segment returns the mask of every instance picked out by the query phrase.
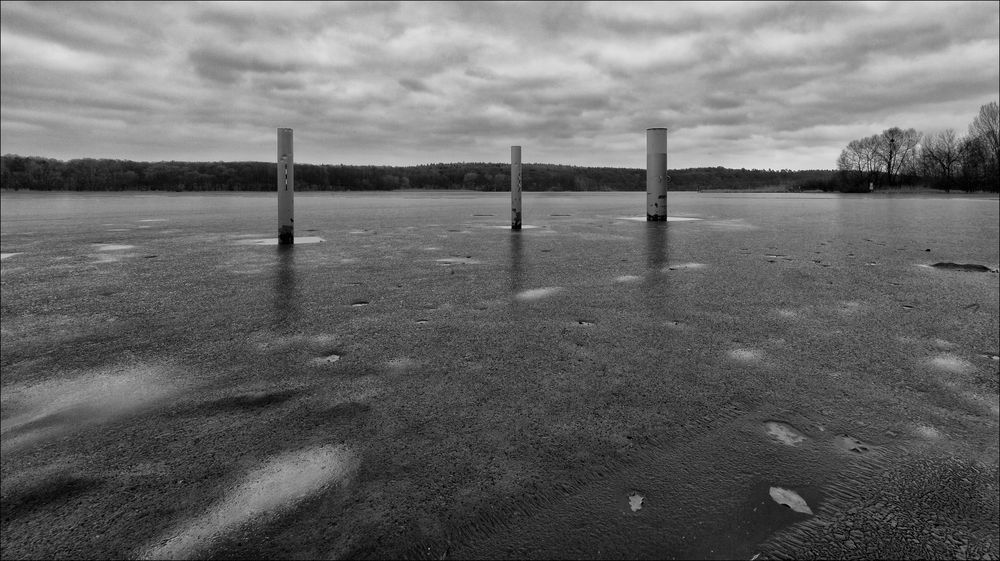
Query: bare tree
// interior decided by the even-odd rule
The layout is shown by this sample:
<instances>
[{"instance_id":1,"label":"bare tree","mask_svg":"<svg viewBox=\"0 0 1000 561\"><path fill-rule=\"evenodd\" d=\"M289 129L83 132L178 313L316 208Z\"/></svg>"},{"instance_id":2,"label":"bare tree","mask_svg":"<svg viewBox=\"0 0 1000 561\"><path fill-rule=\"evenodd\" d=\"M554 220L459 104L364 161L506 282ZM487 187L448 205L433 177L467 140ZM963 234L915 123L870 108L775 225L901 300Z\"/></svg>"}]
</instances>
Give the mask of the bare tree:
<instances>
[{"instance_id":1,"label":"bare tree","mask_svg":"<svg viewBox=\"0 0 1000 561\"><path fill-rule=\"evenodd\" d=\"M964 190L975 190L1000 191L1000 137L1000 113L997 102L991 102L980 107L979 113L969 126L969 134L960 141L961 156L961 177Z\"/></svg>"},{"instance_id":2,"label":"bare tree","mask_svg":"<svg viewBox=\"0 0 1000 561\"><path fill-rule=\"evenodd\" d=\"M969 126L969 136L980 139L991 153L995 160L1000 160L1000 109L997 102L991 102L980 107L980 110L978 115Z\"/></svg>"},{"instance_id":3,"label":"bare tree","mask_svg":"<svg viewBox=\"0 0 1000 561\"><path fill-rule=\"evenodd\" d=\"M886 182L891 184L894 176L898 174L900 170L908 166L916 154L920 139L920 134L913 128L904 130L897 127L884 130L882 134L877 136L876 154L886 175Z\"/></svg>"},{"instance_id":4,"label":"bare tree","mask_svg":"<svg viewBox=\"0 0 1000 561\"><path fill-rule=\"evenodd\" d=\"M961 142L952 128L925 136L922 143L921 156L921 166L926 174L939 182L946 190L950 190L954 178L958 170L961 159Z\"/></svg>"},{"instance_id":5,"label":"bare tree","mask_svg":"<svg viewBox=\"0 0 1000 561\"><path fill-rule=\"evenodd\" d=\"M878 156L878 148L879 144L878 135L867 137L851 141L842 152L837 163L839 170L843 172L855 182L873 183L878 181L878 177L882 170L880 160Z\"/></svg>"}]
</instances>

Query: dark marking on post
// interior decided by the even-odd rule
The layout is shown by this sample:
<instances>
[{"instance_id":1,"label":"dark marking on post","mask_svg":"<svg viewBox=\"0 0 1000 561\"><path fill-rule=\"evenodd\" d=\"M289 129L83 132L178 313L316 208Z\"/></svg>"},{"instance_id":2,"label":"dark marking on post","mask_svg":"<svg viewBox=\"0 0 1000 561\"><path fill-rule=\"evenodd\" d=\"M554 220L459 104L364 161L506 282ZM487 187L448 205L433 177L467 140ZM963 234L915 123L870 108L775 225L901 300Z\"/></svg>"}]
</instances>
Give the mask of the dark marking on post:
<instances>
[{"instance_id":1,"label":"dark marking on post","mask_svg":"<svg viewBox=\"0 0 1000 561\"><path fill-rule=\"evenodd\" d=\"M294 235L292 226L281 226L279 229L279 245L290 245L294 244Z\"/></svg>"},{"instance_id":2,"label":"dark marking on post","mask_svg":"<svg viewBox=\"0 0 1000 561\"><path fill-rule=\"evenodd\" d=\"M520 211L516 209L512 209L513 220L512 221L512 226L511 226L513 230L521 230L522 226L522 220Z\"/></svg>"}]
</instances>

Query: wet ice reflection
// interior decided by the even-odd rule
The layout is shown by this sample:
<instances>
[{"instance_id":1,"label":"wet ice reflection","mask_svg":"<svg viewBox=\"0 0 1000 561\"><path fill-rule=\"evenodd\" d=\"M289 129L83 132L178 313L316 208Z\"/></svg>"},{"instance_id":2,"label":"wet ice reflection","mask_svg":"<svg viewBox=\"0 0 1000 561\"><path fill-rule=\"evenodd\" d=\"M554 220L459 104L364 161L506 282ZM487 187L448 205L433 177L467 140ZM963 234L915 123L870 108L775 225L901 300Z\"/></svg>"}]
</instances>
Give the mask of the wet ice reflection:
<instances>
[{"instance_id":1,"label":"wet ice reflection","mask_svg":"<svg viewBox=\"0 0 1000 561\"><path fill-rule=\"evenodd\" d=\"M538 300L552 295L563 289L560 287L543 287L541 288L530 289L519 292L515 296L515 298L522 301L529 301Z\"/></svg>"},{"instance_id":2,"label":"wet ice reflection","mask_svg":"<svg viewBox=\"0 0 1000 561\"><path fill-rule=\"evenodd\" d=\"M149 407L175 393L176 389L165 380L165 372L159 367L137 366L118 371L98 371L86 373L75 378L50 380L36 384L4 387L0 403L5 417L0 423L1 449L6 452L25 445L58 437L92 425L104 423Z\"/></svg>"},{"instance_id":3,"label":"wet ice reflection","mask_svg":"<svg viewBox=\"0 0 1000 561\"><path fill-rule=\"evenodd\" d=\"M238 245L278 245L278 240L276 236L272 238L244 239L233 242ZM325 241L323 238L310 236L294 237L294 244L306 244L319 243Z\"/></svg>"},{"instance_id":4,"label":"wet ice reflection","mask_svg":"<svg viewBox=\"0 0 1000 561\"><path fill-rule=\"evenodd\" d=\"M669 279L667 275L663 274L663 270L668 261L668 236L669 230L665 222L650 222L645 225L645 245L647 268L642 286L645 295L647 308L654 318L664 318L669 316Z\"/></svg>"},{"instance_id":5,"label":"wet ice reflection","mask_svg":"<svg viewBox=\"0 0 1000 561\"><path fill-rule=\"evenodd\" d=\"M169 532L166 537L142 552L139 557L143 559L182 559L192 557L216 540L256 519L276 514L322 491L332 484L345 481L358 466L354 453L342 446L329 445L287 453L270 458L263 466L247 474L239 486L231 490L207 512Z\"/></svg>"},{"instance_id":6,"label":"wet ice reflection","mask_svg":"<svg viewBox=\"0 0 1000 561\"><path fill-rule=\"evenodd\" d=\"M511 293L516 294L522 290L523 284L523 238L519 231L512 231L510 235L510 285Z\"/></svg>"},{"instance_id":7,"label":"wet ice reflection","mask_svg":"<svg viewBox=\"0 0 1000 561\"><path fill-rule=\"evenodd\" d=\"M274 321L276 325L282 325L299 316L299 301L295 270L295 255L294 246L280 245L277 248L277 270L274 283Z\"/></svg>"}]
</instances>

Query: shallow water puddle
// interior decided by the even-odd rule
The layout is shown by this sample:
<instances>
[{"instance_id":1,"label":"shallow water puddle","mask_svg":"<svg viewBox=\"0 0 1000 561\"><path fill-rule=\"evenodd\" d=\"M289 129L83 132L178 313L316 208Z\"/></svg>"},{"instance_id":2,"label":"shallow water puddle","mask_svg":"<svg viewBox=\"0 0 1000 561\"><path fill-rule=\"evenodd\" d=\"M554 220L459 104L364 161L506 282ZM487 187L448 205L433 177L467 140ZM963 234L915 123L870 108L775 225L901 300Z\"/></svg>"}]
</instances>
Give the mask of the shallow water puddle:
<instances>
[{"instance_id":1,"label":"shallow water puddle","mask_svg":"<svg viewBox=\"0 0 1000 561\"><path fill-rule=\"evenodd\" d=\"M453 257L437 259L435 261L442 265L464 264L467 265L481 264L481 262L477 260L471 258L471 256L464 257Z\"/></svg>"},{"instance_id":2,"label":"shallow water puddle","mask_svg":"<svg viewBox=\"0 0 1000 561\"><path fill-rule=\"evenodd\" d=\"M795 446L808 439L807 437L792 426L788 424L776 421L769 421L765 423L766 433L773 439L784 444L791 446Z\"/></svg>"},{"instance_id":3,"label":"shallow water puddle","mask_svg":"<svg viewBox=\"0 0 1000 561\"><path fill-rule=\"evenodd\" d=\"M776 503L781 504L790 508L794 511L806 514L812 515L813 513L803 498L797 493L791 490L778 487L769 487L769 494Z\"/></svg>"},{"instance_id":4,"label":"shallow water puddle","mask_svg":"<svg viewBox=\"0 0 1000 561\"><path fill-rule=\"evenodd\" d=\"M4 450L66 434L86 426L106 422L151 406L178 391L163 381L165 374L159 367L132 367L118 372L99 371L87 373L73 379L49 381L33 385L5 387L2 400L3 411L11 416L0 421L0 436Z\"/></svg>"},{"instance_id":5,"label":"shallow water puddle","mask_svg":"<svg viewBox=\"0 0 1000 561\"><path fill-rule=\"evenodd\" d=\"M755 349L734 349L727 352L729 357L735 360L743 362L756 362L761 360L764 355L762 351Z\"/></svg>"},{"instance_id":6,"label":"shallow water puddle","mask_svg":"<svg viewBox=\"0 0 1000 561\"><path fill-rule=\"evenodd\" d=\"M397 357L386 362L386 366L390 369L399 372L411 369L419 365L419 363L413 359L408 357Z\"/></svg>"},{"instance_id":7,"label":"shallow water puddle","mask_svg":"<svg viewBox=\"0 0 1000 561\"><path fill-rule=\"evenodd\" d=\"M913 435L930 440L937 440L942 438L943 434L937 429L933 427L925 425L918 425L913 430Z\"/></svg>"},{"instance_id":8,"label":"shallow water puddle","mask_svg":"<svg viewBox=\"0 0 1000 561\"><path fill-rule=\"evenodd\" d=\"M700 263L682 263L669 265L663 269L663 272L670 271L679 270L698 269L705 268L707 265Z\"/></svg>"},{"instance_id":9,"label":"shallow water puddle","mask_svg":"<svg viewBox=\"0 0 1000 561\"><path fill-rule=\"evenodd\" d=\"M172 559L192 557L214 541L256 519L277 514L318 493L333 484L344 482L357 467L357 461L352 451L343 446L327 445L274 456L261 467L247 474L239 486L231 490L207 512L175 529L139 554L142 559Z\"/></svg>"},{"instance_id":10,"label":"shallow water puddle","mask_svg":"<svg viewBox=\"0 0 1000 561\"><path fill-rule=\"evenodd\" d=\"M974 366L970 363L953 355L945 354L934 358L928 361L937 369L952 373L959 374L970 372L974 370Z\"/></svg>"},{"instance_id":11,"label":"shallow water puddle","mask_svg":"<svg viewBox=\"0 0 1000 561\"><path fill-rule=\"evenodd\" d=\"M870 452L874 447L858 439L846 434L842 434L835 437L834 442L836 447L842 450L858 454L864 454Z\"/></svg>"},{"instance_id":12,"label":"shallow water puddle","mask_svg":"<svg viewBox=\"0 0 1000 561\"><path fill-rule=\"evenodd\" d=\"M132 249L136 246L131 245L113 244L94 244L97 251L118 251Z\"/></svg>"},{"instance_id":13,"label":"shallow water puddle","mask_svg":"<svg viewBox=\"0 0 1000 561\"><path fill-rule=\"evenodd\" d=\"M511 225L489 225L484 227L488 228L499 229L511 229ZM534 225L522 224L521 229L537 229L541 226Z\"/></svg>"},{"instance_id":14,"label":"shallow water puddle","mask_svg":"<svg viewBox=\"0 0 1000 561\"><path fill-rule=\"evenodd\" d=\"M632 512L636 512L642 508L644 500L644 496L636 492L632 492L628 497L629 503L630 508Z\"/></svg>"},{"instance_id":15,"label":"shallow water puddle","mask_svg":"<svg viewBox=\"0 0 1000 561\"><path fill-rule=\"evenodd\" d=\"M121 257L108 255L97 255L96 260L91 262L95 264L112 263L118 262L122 261Z\"/></svg>"},{"instance_id":16,"label":"shallow water puddle","mask_svg":"<svg viewBox=\"0 0 1000 561\"><path fill-rule=\"evenodd\" d=\"M341 355L336 354L332 354L327 356L322 357L318 357L311 360L309 363L318 366L322 366L332 364L340 360Z\"/></svg>"},{"instance_id":17,"label":"shallow water puddle","mask_svg":"<svg viewBox=\"0 0 1000 561\"><path fill-rule=\"evenodd\" d=\"M667 216L667 222L701 221L701 218L690 217L672 216ZM648 221L646 216L622 216L617 218L622 220L637 221L645 222Z\"/></svg>"},{"instance_id":18,"label":"shallow water puddle","mask_svg":"<svg viewBox=\"0 0 1000 561\"><path fill-rule=\"evenodd\" d=\"M164 222L168 220L166 219L159 218L155 219L140 219L139 222Z\"/></svg>"},{"instance_id":19,"label":"shallow water puddle","mask_svg":"<svg viewBox=\"0 0 1000 561\"><path fill-rule=\"evenodd\" d=\"M278 241L277 236L273 238L244 239L233 242L237 245L278 245ZM294 244L308 244L324 242L323 238L312 236L306 236L302 237L294 237Z\"/></svg>"},{"instance_id":20,"label":"shallow water puddle","mask_svg":"<svg viewBox=\"0 0 1000 561\"><path fill-rule=\"evenodd\" d=\"M15 252L13 253L0 253L0 260L5 260L14 256L23 254L23 252Z\"/></svg>"},{"instance_id":21,"label":"shallow water puddle","mask_svg":"<svg viewBox=\"0 0 1000 561\"><path fill-rule=\"evenodd\" d=\"M515 295L515 299L526 301L531 301L536 300L550 296L562 290L562 287L542 287L544 288L529 289L521 292Z\"/></svg>"},{"instance_id":22,"label":"shallow water puddle","mask_svg":"<svg viewBox=\"0 0 1000 561\"><path fill-rule=\"evenodd\" d=\"M626 283L635 282L641 279L641 277L634 275L623 275L615 278L615 282Z\"/></svg>"}]
</instances>

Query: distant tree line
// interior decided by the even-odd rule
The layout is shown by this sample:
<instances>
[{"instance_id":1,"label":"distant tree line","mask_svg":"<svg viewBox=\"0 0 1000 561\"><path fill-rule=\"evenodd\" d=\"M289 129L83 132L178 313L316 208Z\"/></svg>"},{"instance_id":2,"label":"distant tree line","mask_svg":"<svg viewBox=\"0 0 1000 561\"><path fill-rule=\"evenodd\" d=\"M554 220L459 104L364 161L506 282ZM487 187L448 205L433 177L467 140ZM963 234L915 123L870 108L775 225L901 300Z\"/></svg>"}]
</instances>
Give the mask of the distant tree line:
<instances>
[{"instance_id":1,"label":"distant tree line","mask_svg":"<svg viewBox=\"0 0 1000 561\"><path fill-rule=\"evenodd\" d=\"M78 159L63 161L48 158L5 155L0 160L1 188L8 189L87 191L267 191L276 189L276 163L256 162L140 162L106 159ZM510 187L510 165L506 163L440 163L415 166L367 166L295 164L295 191L343 191L421 189L507 191ZM715 167L670 170L670 190L709 190L713 189L794 191L828 185L836 172L829 170L784 170L732 169ZM645 191L645 169L586 167L548 164L524 164L522 174L523 189L528 191Z\"/></svg>"},{"instance_id":2,"label":"distant tree line","mask_svg":"<svg viewBox=\"0 0 1000 561\"><path fill-rule=\"evenodd\" d=\"M966 136L958 136L953 128L925 135L913 129L888 128L879 134L851 141L838 157L837 166L839 173L835 183L844 191L868 191L870 186L877 188L910 185L921 185L945 190L958 189L969 191L1000 191L1000 112L997 101L982 106L970 125Z\"/></svg>"}]
</instances>

